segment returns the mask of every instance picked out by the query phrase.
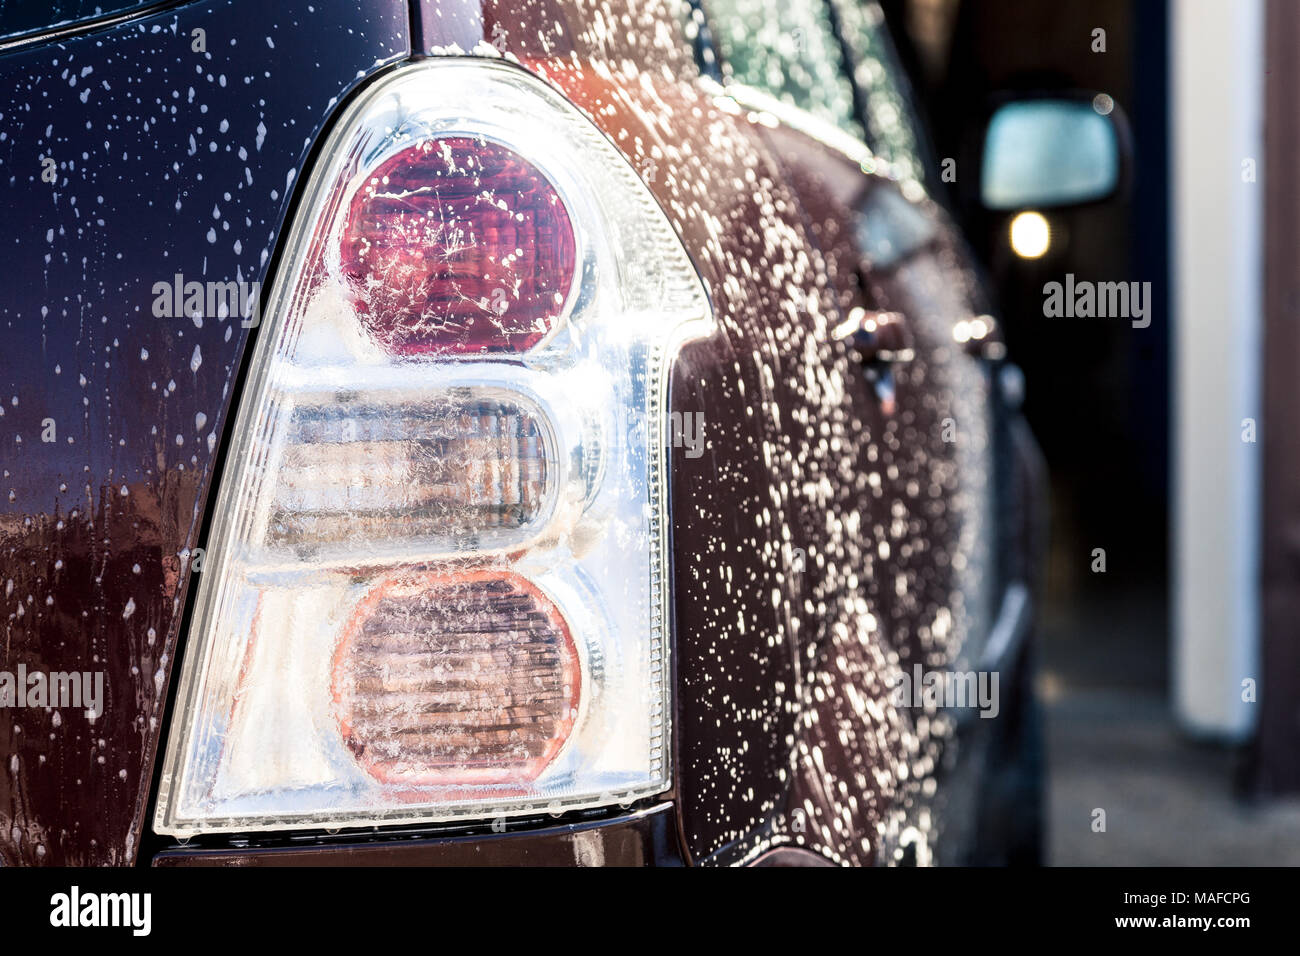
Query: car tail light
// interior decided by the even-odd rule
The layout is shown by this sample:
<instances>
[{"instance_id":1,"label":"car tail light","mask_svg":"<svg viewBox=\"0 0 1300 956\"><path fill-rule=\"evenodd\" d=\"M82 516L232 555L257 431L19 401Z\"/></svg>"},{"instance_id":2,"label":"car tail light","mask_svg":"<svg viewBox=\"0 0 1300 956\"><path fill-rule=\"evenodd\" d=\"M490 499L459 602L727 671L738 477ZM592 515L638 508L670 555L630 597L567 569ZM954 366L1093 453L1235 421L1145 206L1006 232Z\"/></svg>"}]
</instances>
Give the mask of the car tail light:
<instances>
[{"instance_id":1,"label":"car tail light","mask_svg":"<svg viewBox=\"0 0 1300 956\"><path fill-rule=\"evenodd\" d=\"M428 137L386 159L364 181L351 200L341 243L342 268L361 322L384 347L396 353L472 354L522 352L536 345L550 331L568 299L576 269L574 232L566 209L554 187L537 168L507 147L489 140L462 136Z\"/></svg>"},{"instance_id":2,"label":"car tail light","mask_svg":"<svg viewBox=\"0 0 1300 956\"><path fill-rule=\"evenodd\" d=\"M545 84L516 67L495 61L430 60L393 72L370 88L342 116L308 182L265 312L221 480L161 778L154 829L168 834L373 825L484 817L624 803L667 787L669 708L664 526L667 368L682 342L710 333L714 324L699 279L661 210L627 163L583 115Z\"/></svg>"}]
</instances>

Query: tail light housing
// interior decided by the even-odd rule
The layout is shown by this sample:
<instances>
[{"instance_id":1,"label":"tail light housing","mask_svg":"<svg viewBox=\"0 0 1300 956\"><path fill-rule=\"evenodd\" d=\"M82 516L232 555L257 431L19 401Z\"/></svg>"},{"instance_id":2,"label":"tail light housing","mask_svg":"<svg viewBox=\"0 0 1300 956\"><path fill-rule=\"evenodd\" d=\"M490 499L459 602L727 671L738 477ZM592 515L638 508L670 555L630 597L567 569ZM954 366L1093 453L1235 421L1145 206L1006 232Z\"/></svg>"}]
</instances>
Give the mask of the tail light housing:
<instances>
[{"instance_id":1,"label":"tail light housing","mask_svg":"<svg viewBox=\"0 0 1300 956\"><path fill-rule=\"evenodd\" d=\"M266 308L220 485L164 763L154 829L167 834L365 826L486 817L624 803L666 789L669 777L669 647L665 585L666 379L669 364L683 341L709 334L714 324L699 279L663 213L626 161L582 114L538 78L501 61L430 60L396 71L374 84L340 118L307 185Z\"/></svg>"}]
</instances>

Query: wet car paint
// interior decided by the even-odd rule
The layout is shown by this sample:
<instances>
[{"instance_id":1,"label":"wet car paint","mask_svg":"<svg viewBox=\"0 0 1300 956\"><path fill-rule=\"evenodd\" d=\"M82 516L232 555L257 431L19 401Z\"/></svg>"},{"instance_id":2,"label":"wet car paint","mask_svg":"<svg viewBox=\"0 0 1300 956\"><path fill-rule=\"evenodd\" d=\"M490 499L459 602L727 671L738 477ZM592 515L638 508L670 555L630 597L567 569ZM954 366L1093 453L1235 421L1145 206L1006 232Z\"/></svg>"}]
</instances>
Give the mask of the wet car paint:
<instances>
[{"instance_id":1,"label":"wet car paint","mask_svg":"<svg viewBox=\"0 0 1300 956\"><path fill-rule=\"evenodd\" d=\"M247 2L198 3L44 45L0 53L0 218L8 224L0 321L4 343L0 372L0 621L6 670L103 671L107 700L97 721L34 708L0 710L0 859L7 864L128 864L139 846L181 619L188 550L196 546L215 458L249 333L235 316L223 321L155 318L153 285L181 273L188 280L266 279L299 172L337 103L365 77L409 53L407 5L396 0L356 7L292 2L250 16ZM56 161L57 182L42 181L45 156ZM206 52L195 52L195 29L203 29Z\"/></svg>"},{"instance_id":2,"label":"wet car paint","mask_svg":"<svg viewBox=\"0 0 1300 956\"><path fill-rule=\"evenodd\" d=\"M807 134L779 126L764 133L808 215L813 240L824 255L842 316L858 310L895 313L907 327L913 355L904 360L862 370L854 408L879 411L857 428L865 439L853 475L860 491L855 504L867 542L868 573L860 590L880 624L892 667L909 671L918 663L926 670L968 669L988 631L993 584L990 562L992 440L989 373L983 362L954 341L954 327L961 319L986 312L987 305L942 210L912 189L914 199L905 198L901 185L881 174L864 172L858 162ZM901 852L901 843L922 841L919 853L944 844L943 831L954 817L972 812L971 800L936 807L944 765L955 757L956 722L951 715L908 706L906 723L911 728L903 771L893 787L891 817L858 821L858 826L875 828L886 851L885 863ZM826 775L860 793L873 765L854 762L855 751L824 735L819 741ZM830 666L832 689L812 705L828 726L843 726L855 688L854 678ZM880 394L872 394L868 380L881 380ZM872 261L875 249L889 249L888 256Z\"/></svg>"},{"instance_id":3,"label":"wet car paint","mask_svg":"<svg viewBox=\"0 0 1300 956\"><path fill-rule=\"evenodd\" d=\"M752 112L694 80L676 45L654 40L673 36L667 8L648 7L610 33L567 35L514 31L485 16L484 36L547 77L590 114L638 169L663 172L647 178L703 276L721 328L713 340L687 347L677 361L672 384L672 411L704 415L708 450L695 462L680 455L673 462L673 514L678 692L678 801L687 848L696 862L745 863L780 845L801 845L836 863L884 862L900 842L930 839L929 802L949 725L943 715L914 719L893 706L885 680L894 664L920 658L929 668L955 663L969 636L987 628L975 603L982 599L987 467L987 375L954 344L953 325L979 311L975 281L933 205L915 212L933 222L934 247L871 290L884 307L903 307L921 338L919 358L900 376L901 413L886 419L850 357L829 332L842 314L800 198ZM944 444L939 429L948 417L961 419L962 442ZM812 222L855 220L846 210L813 209Z\"/></svg>"},{"instance_id":4,"label":"wet car paint","mask_svg":"<svg viewBox=\"0 0 1300 956\"><path fill-rule=\"evenodd\" d=\"M673 4L420 2L411 48L429 55L505 56L556 85L605 132L655 193L701 273L721 328L713 339L686 347L673 370L671 410L705 415L703 457L674 456L672 486L676 648L675 808L683 858L708 863L774 862L795 845L830 863L889 862L901 846L941 832L930 813L944 723L893 705L885 681L891 668L923 646L928 664L950 660L972 626L951 623L959 585L936 563L973 546L971 508L925 512L933 481L947 503L987 475L956 475L951 450L934 445L930 427L967 373L948 375L951 322L970 313L965 263L949 249L890 293L925 324L922 359L899 379L904 415L885 416L854 359L830 332L847 310L828 243L816 233L833 219L800 194L758 117L701 80ZM105 666L111 700L100 722L54 736L44 713L0 712L0 751L13 757L0 790L0 853L6 863L131 863L137 854L187 585L186 553L195 546L247 337L235 321L191 326L150 316L151 284L176 272L267 277L293 188L311 147L346 92L406 52L405 4L345 13L305 4L275 15L280 26L246 22L237 4L198 4L100 33L0 58L27 108L35 97L23 85L48 84L58 110L95 124L103 118L76 113L86 86L48 80L82 53L137 125L112 177L119 189L103 225L90 230L79 216L89 201L68 170L64 206L39 189L39 163L19 177L13 168L18 132L1 144L11 221L33 224L12 267L20 282L0 300L0 324L32 362L4 361L4 493L0 513L0 583L7 658L54 670ZM228 67L198 64L200 84L254 75L255 96L236 85L201 113L176 45L194 27L235 38ZM118 75L93 60L122 44L158 60L140 79ZM132 86L148 82L154 99L180 94L176 113L141 126L149 99ZM21 154L63 148L40 125L24 122ZM42 420L79 428L38 458ZM98 303L51 295L50 288L97 292ZM951 618L944 640L933 637L940 610ZM75 130L87 147L106 131ZM259 193L241 188L246 164ZM212 134L229 117L230 137ZM250 155L235 162L226 145Z\"/></svg>"}]
</instances>

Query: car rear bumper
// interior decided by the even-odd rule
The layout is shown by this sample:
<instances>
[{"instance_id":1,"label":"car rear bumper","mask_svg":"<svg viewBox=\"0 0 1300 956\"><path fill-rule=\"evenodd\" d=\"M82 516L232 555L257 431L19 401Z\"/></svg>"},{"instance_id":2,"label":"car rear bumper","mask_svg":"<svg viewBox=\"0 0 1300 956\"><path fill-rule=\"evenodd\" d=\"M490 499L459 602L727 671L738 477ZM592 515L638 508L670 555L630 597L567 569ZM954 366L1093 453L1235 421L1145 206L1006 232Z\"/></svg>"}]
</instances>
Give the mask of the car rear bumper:
<instances>
[{"instance_id":1,"label":"car rear bumper","mask_svg":"<svg viewBox=\"0 0 1300 956\"><path fill-rule=\"evenodd\" d=\"M338 842L315 842L311 845L284 844L275 846L202 849L179 848L162 851L153 858L152 865L162 867L375 866L683 866L673 805L665 802L619 817L510 832L511 821L504 822L501 830L451 836L390 836L359 841L354 837L323 838Z\"/></svg>"}]
</instances>

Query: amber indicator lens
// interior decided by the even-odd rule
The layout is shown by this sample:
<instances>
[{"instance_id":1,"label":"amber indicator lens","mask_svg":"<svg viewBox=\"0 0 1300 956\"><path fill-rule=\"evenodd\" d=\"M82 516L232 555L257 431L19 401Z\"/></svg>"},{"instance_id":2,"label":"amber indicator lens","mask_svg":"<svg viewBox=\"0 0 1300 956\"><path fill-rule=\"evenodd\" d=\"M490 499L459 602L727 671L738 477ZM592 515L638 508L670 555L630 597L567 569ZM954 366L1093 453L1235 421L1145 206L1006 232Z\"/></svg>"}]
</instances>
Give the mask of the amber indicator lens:
<instances>
[{"instance_id":1,"label":"amber indicator lens","mask_svg":"<svg viewBox=\"0 0 1300 956\"><path fill-rule=\"evenodd\" d=\"M562 749L576 721L580 687L579 657L566 622L555 604L524 578L503 570L451 576L419 575L382 581L363 602L335 654L332 689L344 742L369 774L386 783L425 787L525 783L535 779Z\"/></svg>"}]
</instances>

